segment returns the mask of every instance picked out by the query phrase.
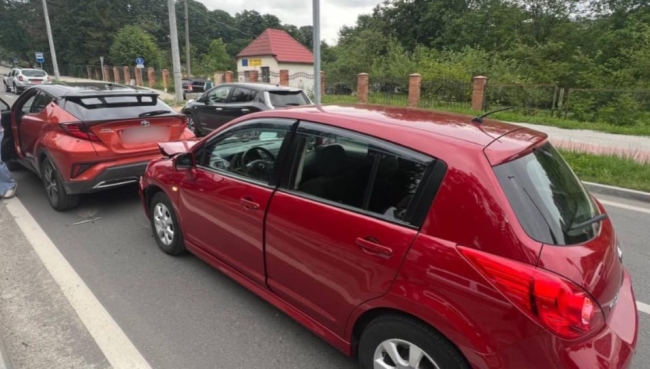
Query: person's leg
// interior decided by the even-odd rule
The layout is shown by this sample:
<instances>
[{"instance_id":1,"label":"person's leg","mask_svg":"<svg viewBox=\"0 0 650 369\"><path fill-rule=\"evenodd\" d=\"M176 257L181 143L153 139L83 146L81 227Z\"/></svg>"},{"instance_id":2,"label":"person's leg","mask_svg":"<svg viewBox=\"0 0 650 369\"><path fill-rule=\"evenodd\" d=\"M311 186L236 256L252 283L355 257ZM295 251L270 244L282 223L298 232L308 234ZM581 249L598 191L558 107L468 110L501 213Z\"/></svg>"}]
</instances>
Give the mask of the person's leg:
<instances>
[{"instance_id":1,"label":"person's leg","mask_svg":"<svg viewBox=\"0 0 650 369\"><path fill-rule=\"evenodd\" d=\"M15 191L17 184L13 178L6 165L2 160L2 158L0 155L0 198L9 198L15 196ZM3 132L0 130L0 143L3 137Z\"/></svg>"}]
</instances>

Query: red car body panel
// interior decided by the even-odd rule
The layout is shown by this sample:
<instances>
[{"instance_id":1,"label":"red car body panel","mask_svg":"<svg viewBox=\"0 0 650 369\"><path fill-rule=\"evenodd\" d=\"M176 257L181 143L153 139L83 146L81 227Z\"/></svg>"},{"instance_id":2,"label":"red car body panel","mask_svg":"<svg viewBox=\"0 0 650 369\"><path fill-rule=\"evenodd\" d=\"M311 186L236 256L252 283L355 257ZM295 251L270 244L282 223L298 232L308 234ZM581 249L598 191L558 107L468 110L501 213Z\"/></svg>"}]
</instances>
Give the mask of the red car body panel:
<instances>
[{"instance_id":1,"label":"red car body panel","mask_svg":"<svg viewBox=\"0 0 650 369\"><path fill-rule=\"evenodd\" d=\"M145 211L152 192L163 191L172 199L189 250L285 312L346 354L354 354L360 326L370 317L389 311L397 311L416 317L439 331L456 345L474 368L628 368L636 346L638 331L638 317L631 283L625 267L615 265L616 241L610 221L605 221L597 238L584 244L571 246L548 246L530 238L520 224L491 167L512 160L546 142L546 136L527 129L486 121L481 125L472 124L469 117L411 109L367 107L310 107L257 113L228 123L187 150L193 153L204 142L242 121L266 117L292 119L340 127L402 145L445 161L448 169L420 231L391 224L273 188L245 189L240 181L221 176L205 179L199 169L175 170L173 158L152 161L141 183L141 195ZM604 306L606 324L576 341L561 339L522 313L460 254L457 246L465 246L555 272L569 279L593 295L601 305L608 304L618 295L611 308ZM355 241L371 236L391 245L390 255L368 253ZM260 206L257 212L245 212L235 199L246 196ZM198 241L210 238L224 237L236 245L207 246ZM169 155L178 154L180 147L176 146Z\"/></svg>"}]
</instances>

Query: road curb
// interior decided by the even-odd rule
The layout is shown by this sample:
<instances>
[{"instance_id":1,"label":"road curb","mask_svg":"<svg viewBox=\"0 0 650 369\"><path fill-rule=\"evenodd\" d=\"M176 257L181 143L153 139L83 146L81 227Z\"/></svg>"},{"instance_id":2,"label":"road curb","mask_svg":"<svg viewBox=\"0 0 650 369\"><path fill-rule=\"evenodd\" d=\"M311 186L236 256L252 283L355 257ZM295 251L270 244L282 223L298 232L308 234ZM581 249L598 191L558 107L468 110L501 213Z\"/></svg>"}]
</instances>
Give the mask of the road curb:
<instances>
[{"instance_id":1,"label":"road curb","mask_svg":"<svg viewBox=\"0 0 650 369\"><path fill-rule=\"evenodd\" d=\"M0 369L12 369L14 368L10 359L7 351L2 338L1 333L0 335Z\"/></svg>"},{"instance_id":2,"label":"road curb","mask_svg":"<svg viewBox=\"0 0 650 369\"><path fill-rule=\"evenodd\" d=\"M650 202L650 193L622 188L618 187L594 183L588 182L583 182L589 191L596 194L617 196L622 198L646 202Z\"/></svg>"}]
</instances>

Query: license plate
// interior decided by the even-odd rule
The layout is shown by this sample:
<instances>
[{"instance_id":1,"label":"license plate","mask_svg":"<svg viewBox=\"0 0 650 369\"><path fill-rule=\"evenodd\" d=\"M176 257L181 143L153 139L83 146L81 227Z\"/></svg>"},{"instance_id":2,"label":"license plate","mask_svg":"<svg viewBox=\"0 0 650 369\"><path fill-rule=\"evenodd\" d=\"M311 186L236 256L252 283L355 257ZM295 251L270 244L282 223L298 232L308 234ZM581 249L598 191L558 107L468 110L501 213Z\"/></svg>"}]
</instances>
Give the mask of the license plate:
<instances>
[{"instance_id":1,"label":"license plate","mask_svg":"<svg viewBox=\"0 0 650 369\"><path fill-rule=\"evenodd\" d=\"M34 80L30 81L30 83L35 84L40 84L41 82L42 81L37 81Z\"/></svg>"},{"instance_id":2,"label":"license plate","mask_svg":"<svg viewBox=\"0 0 650 369\"><path fill-rule=\"evenodd\" d=\"M122 134L122 141L125 143L130 144L152 142L159 142L168 139L168 131L167 127L148 127L144 128L135 128L124 130Z\"/></svg>"}]
</instances>

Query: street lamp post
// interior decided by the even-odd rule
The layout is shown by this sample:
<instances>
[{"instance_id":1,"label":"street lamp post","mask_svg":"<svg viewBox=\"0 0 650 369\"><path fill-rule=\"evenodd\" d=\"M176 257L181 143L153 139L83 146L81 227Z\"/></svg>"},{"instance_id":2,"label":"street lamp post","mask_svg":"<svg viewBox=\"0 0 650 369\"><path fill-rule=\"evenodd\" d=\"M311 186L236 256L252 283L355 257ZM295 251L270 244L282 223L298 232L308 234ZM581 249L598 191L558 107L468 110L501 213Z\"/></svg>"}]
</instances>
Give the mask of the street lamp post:
<instances>
[{"instance_id":1,"label":"street lamp post","mask_svg":"<svg viewBox=\"0 0 650 369\"><path fill-rule=\"evenodd\" d=\"M316 104L321 104L321 68L320 45L320 0L313 0L313 44L314 66L314 99Z\"/></svg>"},{"instance_id":2,"label":"street lamp post","mask_svg":"<svg viewBox=\"0 0 650 369\"><path fill-rule=\"evenodd\" d=\"M55 49L49 17L46 0L43 0L43 8L46 25L46 28L52 60L55 77L59 81L60 77L58 66Z\"/></svg>"}]
</instances>

